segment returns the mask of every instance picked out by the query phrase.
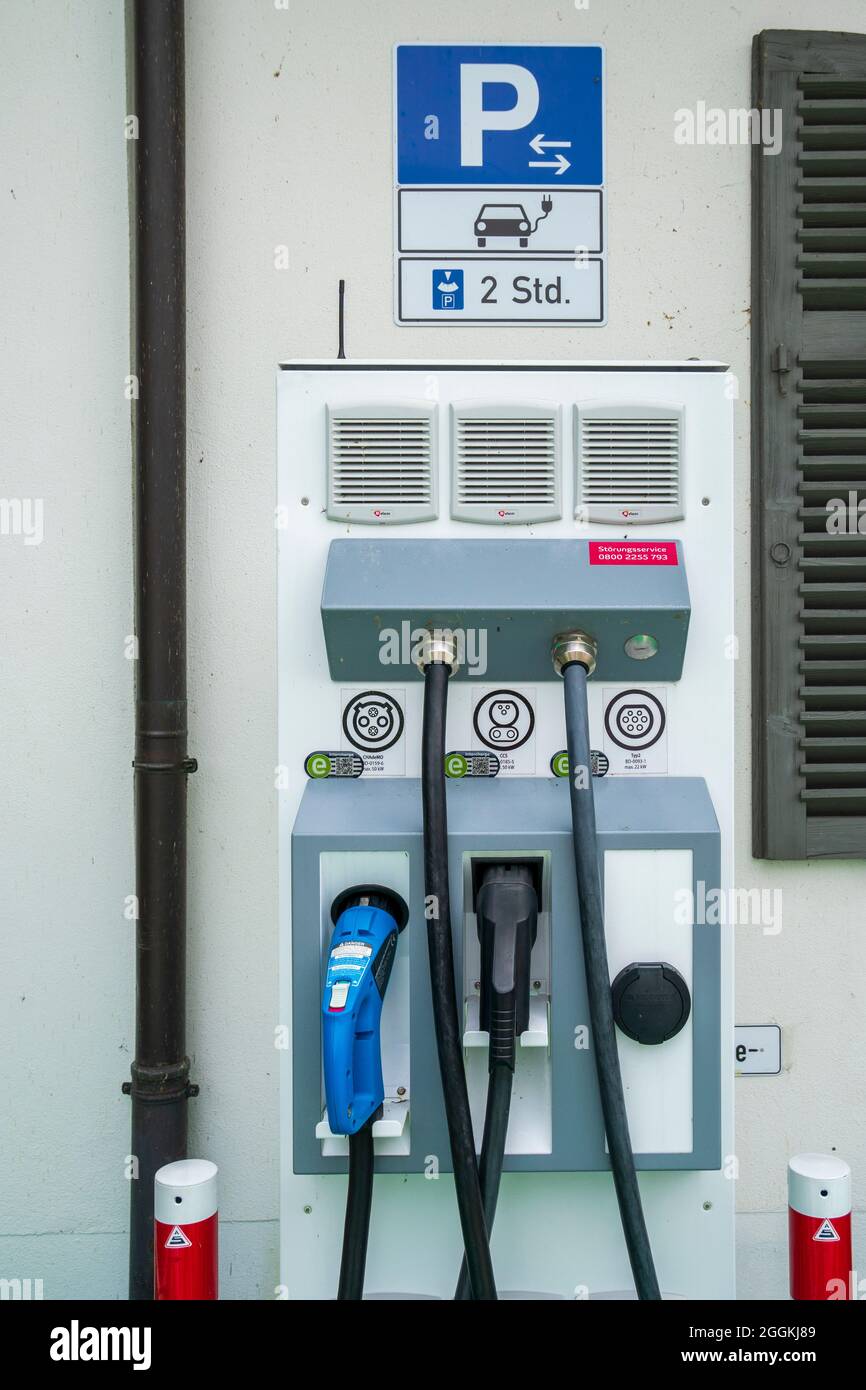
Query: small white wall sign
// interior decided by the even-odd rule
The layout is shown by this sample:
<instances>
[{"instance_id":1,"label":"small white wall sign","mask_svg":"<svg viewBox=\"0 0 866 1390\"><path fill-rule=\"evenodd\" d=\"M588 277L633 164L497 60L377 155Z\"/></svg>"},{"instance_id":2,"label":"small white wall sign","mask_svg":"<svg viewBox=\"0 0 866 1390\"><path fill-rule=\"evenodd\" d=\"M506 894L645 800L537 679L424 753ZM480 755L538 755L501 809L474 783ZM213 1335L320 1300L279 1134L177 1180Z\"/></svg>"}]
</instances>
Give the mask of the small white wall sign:
<instances>
[{"instance_id":1,"label":"small white wall sign","mask_svg":"<svg viewBox=\"0 0 866 1390\"><path fill-rule=\"evenodd\" d=\"M747 1075L778 1075L781 1071L781 1028L777 1025L749 1025L735 1027L735 1072L736 1076Z\"/></svg>"}]
</instances>

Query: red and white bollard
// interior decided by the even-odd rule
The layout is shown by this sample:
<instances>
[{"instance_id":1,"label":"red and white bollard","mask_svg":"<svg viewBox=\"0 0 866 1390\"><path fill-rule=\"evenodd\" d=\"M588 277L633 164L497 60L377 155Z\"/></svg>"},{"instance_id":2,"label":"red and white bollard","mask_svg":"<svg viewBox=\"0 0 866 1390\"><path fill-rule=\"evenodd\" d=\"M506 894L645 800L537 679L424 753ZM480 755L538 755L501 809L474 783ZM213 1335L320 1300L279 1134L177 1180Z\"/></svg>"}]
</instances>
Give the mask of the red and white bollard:
<instances>
[{"instance_id":1,"label":"red and white bollard","mask_svg":"<svg viewBox=\"0 0 866 1390\"><path fill-rule=\"evenodd\" d=\"M155 1175L154 1297L158 1300L216 1300L218 1296L218 1226L217 1165L207 1160L188 1158L162 1166Z\"/></svg>"},{"instance_id":2,"label":"red and white bollard","mask_svg":"<svg viewBox=\"0 0 866 1390\"><path fill-rule=\"evenodd\" d=\"M807 1153L791 1158L788 1169L790 1293L793 1300L812 1301L849 1300L852 1263L851 1225L851 1173L849 1165L835 1156Z\"/></svg>"}]
</instances>

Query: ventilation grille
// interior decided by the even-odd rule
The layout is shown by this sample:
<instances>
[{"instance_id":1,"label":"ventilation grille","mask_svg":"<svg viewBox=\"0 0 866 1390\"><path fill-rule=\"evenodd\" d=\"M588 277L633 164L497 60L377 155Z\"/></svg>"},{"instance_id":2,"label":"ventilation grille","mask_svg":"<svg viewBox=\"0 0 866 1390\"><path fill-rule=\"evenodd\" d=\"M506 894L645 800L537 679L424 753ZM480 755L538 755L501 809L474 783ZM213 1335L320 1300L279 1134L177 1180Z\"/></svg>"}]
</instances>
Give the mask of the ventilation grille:
<instances>
[{"instance_id":1,"label":"ventilation grille","mask_svg":"<svg viewBox=\"0 0 866 1390\"><path fill-rule=\"evenodd\" d=\"M551 520L560 518L559 411L554 407L484 406L476 407L454 407L452 487L452 515L458 519L502 524Z\"/></svg>"},{"instance_id":2,"label":"ventilation grille","mask_svg":"<svg viewBox=\"0 0 866 1390\"><path fill-rule=\"evenodd\" d=\"M674 521L683 517L681 484L682 410L674 407L588 407L578 412L576 516L590 522L637 525Z\"/></svg>"},{"instance_id":3,"label":"ventilation grille","mask_svg":"<svg viewBox=\"0 0 866 1390\"><path fill-rule=\"evenodd\" d=\"M806 310L866 310L866 78L826 74L804 74L799 78L798 127L798 284Z\"/></svg>"},{"instance_id":4,"label":"ventilation grille","mask_svg":"<svg viewBox=\"0 0 866 1390\"><path fill-rule=\"evenodd\" d=\"M799 636L801 793L809 817L866 816L866 535L859 532L860 524L866 531L866 505L860 514L859 504L866 501L866 360L858 364L824 361L802 363L798 382L800 535Z\"/></svg>"},{"instance_id":5,"label":"ventilation grille","mask_svg":"<svg viewBox=\"0 0 866 1390\"><path fill-rule=\"evenodd\" d=\"M367 524L402 523L436 517L435 457L435 407L421 406L371 406L329 409L328 432L328 516Z\"/></svg>"}]
</instances>

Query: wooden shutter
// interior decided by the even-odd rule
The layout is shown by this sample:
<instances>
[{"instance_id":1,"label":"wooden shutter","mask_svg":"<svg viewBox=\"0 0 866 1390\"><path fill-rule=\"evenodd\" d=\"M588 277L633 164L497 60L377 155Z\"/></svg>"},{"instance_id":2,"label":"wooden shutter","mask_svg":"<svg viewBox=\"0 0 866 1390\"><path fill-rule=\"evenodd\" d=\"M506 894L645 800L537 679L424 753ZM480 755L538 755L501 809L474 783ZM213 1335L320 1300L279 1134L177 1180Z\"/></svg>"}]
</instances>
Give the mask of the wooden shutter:
<instances>
[{"instance_id":1,"label":"wooden shutter","mask_svg":"<svg viewBox=\"0 0 866 1390\"><path fill-rule=\"evenodd\" d=\"M842 534L827 529L830 499L866 501L866 35L766 30L753 44L754 106L781 113L782 150L773 156L753 146L752 386L753 762L753 837L755 856L776 859L866 856L866 533Z\"/></svg>"}]
</instances>

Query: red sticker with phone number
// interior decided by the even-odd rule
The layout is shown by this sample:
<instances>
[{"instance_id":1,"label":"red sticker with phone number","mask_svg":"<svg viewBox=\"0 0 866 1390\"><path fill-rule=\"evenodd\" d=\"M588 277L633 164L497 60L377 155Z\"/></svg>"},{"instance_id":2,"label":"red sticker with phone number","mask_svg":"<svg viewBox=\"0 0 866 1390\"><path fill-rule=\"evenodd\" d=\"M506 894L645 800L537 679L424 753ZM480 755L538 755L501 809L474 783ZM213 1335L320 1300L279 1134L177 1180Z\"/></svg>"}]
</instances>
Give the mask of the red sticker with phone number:
<instances>
[{"instance_id":1,"label":"red sticker with phone number","mask_svg":"<svg viewBox=\"0 0 866 1390\"><path fill-rule=\"evenodd\" d=\"M589 561L591 565L678 565L676 542L639 542L629 543L589 542Z\"/></svg>"}]
</instances>

